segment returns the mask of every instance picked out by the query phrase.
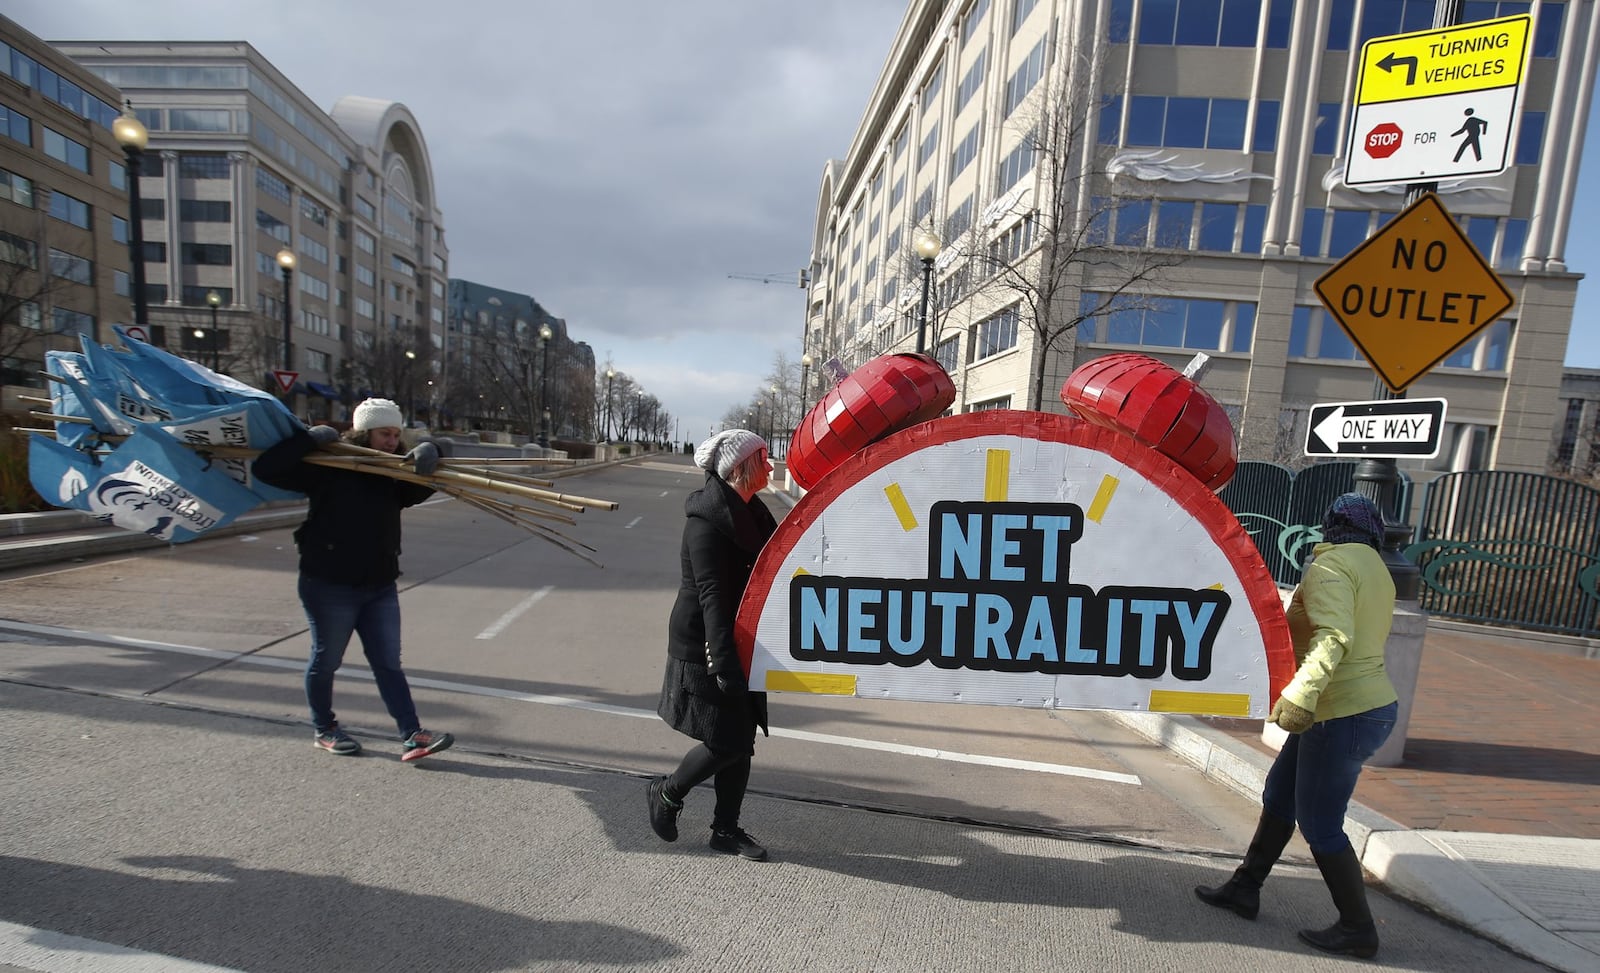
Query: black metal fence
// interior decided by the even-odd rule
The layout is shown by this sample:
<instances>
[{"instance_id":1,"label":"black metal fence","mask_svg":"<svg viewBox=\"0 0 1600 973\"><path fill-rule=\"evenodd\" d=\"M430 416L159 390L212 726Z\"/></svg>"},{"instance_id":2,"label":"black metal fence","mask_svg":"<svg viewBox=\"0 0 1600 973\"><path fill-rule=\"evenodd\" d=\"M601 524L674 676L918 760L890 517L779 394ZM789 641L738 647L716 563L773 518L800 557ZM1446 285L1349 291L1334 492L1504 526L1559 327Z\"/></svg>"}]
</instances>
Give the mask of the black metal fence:
<instances>
[{"instance_id":1,"label":"black metal fence","mask_svg":"<svg viewBox=\"0 0 1600 973\"><path fill-rule=\"evenodd\" d=\"M1318 463L1297 473L1284 466L1258 461L1240 461L1234 477L1218 495L1252 537L1274 579L1281 585L1295 585L1300 579L1302 565L1312 546L1321 540L1320 526L1324 512L1335 498L1354 489L1355 462ZM1413 485L1405 472L1400 470L1393 509L1385 512L1394 518L1410 509Z\"/></svg>"},{"instance_id":2,"label":"black metal fence","mask_svg":"<svg viewBox=\"0 0 1600 973\"><path fill-rule=\"evenodd\" d=\"M1421 570L1420 605L1431 614L1447 618L1569 635L1600 636L1600 490L1572 481L1538 474L1492 471L1446 473L1426 485L1412 543L1404 552ZM1321 515L1336 496L1353 489L1354 462L1316 464L1298 473L1274 464L1246 460L1219 496L1254 540L1274 579L1283 586L1297 584L1306 553L1320 540ZM1414 485L1402 470L1391 518L1411 510Z\"/></svg>"},{"instance_id":3,"label":"black metal fence","mask_svg":"<svg viewBox=\"0 0 1600 973\"><path fill-rule=\"evenodd\" d=\"M1434 615L1562 634L1600 636L1600 491L1573 481L1531 473L1478 471L1447 474L1427 484L1415 542L1405 551L1422 572L1421 606Z\"/></svg>"}]
</instances>

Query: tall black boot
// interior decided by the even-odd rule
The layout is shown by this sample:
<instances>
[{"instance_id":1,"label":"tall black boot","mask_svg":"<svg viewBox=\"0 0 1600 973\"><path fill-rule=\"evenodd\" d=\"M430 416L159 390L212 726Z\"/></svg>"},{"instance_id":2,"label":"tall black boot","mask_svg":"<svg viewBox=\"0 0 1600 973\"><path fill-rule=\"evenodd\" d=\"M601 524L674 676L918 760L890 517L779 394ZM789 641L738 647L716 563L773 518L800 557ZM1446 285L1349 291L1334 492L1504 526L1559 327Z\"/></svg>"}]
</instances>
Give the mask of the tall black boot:
<instances>
[{"instance_id":1,"label":"tall black boot","mask_svg":"<svg viewBox=\"0 0 1600 973\"><path fill-rule=\"evenodd\" d=\"M1194 892L1201 900L1216 907L1230 909L1243 918L1255 920L1259 910L1259 891L1294 833L1294 822L1275 817L1263 810L1256 830L1242 863L1226 883L1213 887L1196 886Z\"/></svg>"},{"instance_id":2,"label":"tall black boot","mask_svg":"<svg viewBox=\"0 0 1600 973\"><path fill-rule=\"evenodd\" d=\"M1336 854L1313 854L1339 914L1339 921L1324 930L1301 930L1298 935L1305 942L1325 952L1371 958L1377 953L1379 943L1375 925L1368 906L1361 862L1351 846Z\"/></svg>"}]
</instances>

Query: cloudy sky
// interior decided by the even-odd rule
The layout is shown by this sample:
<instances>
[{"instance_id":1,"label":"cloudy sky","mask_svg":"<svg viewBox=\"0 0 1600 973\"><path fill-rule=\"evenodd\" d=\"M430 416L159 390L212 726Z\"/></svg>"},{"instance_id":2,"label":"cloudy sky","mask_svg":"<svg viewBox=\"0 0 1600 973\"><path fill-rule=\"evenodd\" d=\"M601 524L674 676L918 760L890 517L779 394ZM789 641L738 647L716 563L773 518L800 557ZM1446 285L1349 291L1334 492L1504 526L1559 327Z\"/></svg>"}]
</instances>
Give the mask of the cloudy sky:
<instances>
[{"instance_id":1,"label":"cloudy sky","mask_svg":"<svg viewBox=\"0 0 1600 973\"><path fill-rule=\"evenodd\" d=\"M249 41L325 110L346 93L396 100L413 110L427 139L447 228L453 276L532 294L615 367L633 376L681 419L680 438L698 440L726 411L756 395L779 352L797 359L805 304L793 277L808 260L822 164L845 154L906 7L906 0L521 0L456 0L452 2L284 0L271 4L129 0L20 0L9 15L45 39L196 39ZM1571 270L1593 274L1600 264L1600 163L1600 102L1597 97L1589 122L1584 168L1567 255ZM1600 369L1600 281L1581 285L1567 364ZM728 278L729 274L778 275L774 284Z\"/></svg>"},{"instance_id":2,"label":"cloudy sky","mask_svg":"<svg viewBox=\"0 0 1600 973\"><path fill-rule=\"evenodd\" d=\"M247 40L325 111L347 93L399 101L415 113L428 144L450 247L450 275L530 294L569 325L570 333L637 380L682 422L680 438L699 440L728 409L764 388L776 354L799 357L805 299L794 278L808 261L821 172L827 158L844 156L905 10L906 0L603 0L456 0L452 2L281 0L270 4L142 0L20 0L7 14L46 40L160 39ZM728 274L780 275L774 284L728 278Z\"/></svg>"}]
</instances>

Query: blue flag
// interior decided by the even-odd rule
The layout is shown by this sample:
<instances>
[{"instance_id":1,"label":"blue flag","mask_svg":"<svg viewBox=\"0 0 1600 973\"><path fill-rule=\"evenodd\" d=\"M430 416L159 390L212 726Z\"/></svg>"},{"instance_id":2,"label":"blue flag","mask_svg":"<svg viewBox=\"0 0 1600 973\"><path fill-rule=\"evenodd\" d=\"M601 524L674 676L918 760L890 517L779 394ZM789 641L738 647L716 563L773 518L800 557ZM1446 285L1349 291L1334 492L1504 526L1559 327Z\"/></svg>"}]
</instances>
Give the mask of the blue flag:
<instances>
[{"instance_id":1,"label":"blue flag","mask_svg":"<svg viewBox=\"0 0 1600 973\"><path fill-rule=\"evenodd\" d=\"M29 436L29 479L34 489L44 500L58 507L86 510L90 508L85 492L89 484L99 477L98 466L92 456L77 449L61 444L47 436L37 435Z\"/></svg>"},{"instance_id":2,"label":"blue flag","mask_svg":"<svg viewBox=\"0 0 1600 973\"><path fill-rule=\"evenodd\" d=\"M107 523L175 543L189 541L227 523L258 504L259 498L234 480L224 471L184 446L159 426L143 425L99 462L95 477L81 493L88 511Z\"/></svg>"}]
</instances>

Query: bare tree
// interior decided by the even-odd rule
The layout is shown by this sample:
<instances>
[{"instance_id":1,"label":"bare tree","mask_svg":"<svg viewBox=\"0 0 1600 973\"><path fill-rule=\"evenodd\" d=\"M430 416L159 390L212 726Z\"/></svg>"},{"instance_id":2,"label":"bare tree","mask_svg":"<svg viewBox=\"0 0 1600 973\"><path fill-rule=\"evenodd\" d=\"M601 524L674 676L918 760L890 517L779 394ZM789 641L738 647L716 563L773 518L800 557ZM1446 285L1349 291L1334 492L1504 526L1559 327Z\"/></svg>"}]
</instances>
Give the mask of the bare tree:
<instances>
[{"instance_id":1,"label":"bare tree","mask_svg":"<svg viewBox=\"0 0 1600 973\"><path fill-rule=\"evenodd\" d=\"M947 243L967 265L944 281L945 288L971 289L979 306L1014 307L1019 325L1035 338L1027 407L1041 410L1048 364L1067 347L1067 339L1081 324L1122 310L1152 305L1163 271L1183 263L1182 251L1154 249L1163 242L1147 238L1148 206L1129 206L1145 198L1119 194L1111 167L1112 147L1096 144L1095 127L1103 102L1098 81L1106 71L1091 58L1068 55L1068 64L1055 66L1003 129L1022 133L1018 161L1032 170L1033 202L1020 219L1005 227L1021 207L1025 194L1016 188L996 199L973 224ZM1142 220L1132 226L1113 222L1125 212ZM986 243L989 228L1006 227ZM935 330L929 348L937 348L939 335Z\"/></svg>"},{"instance_id":2,"label":"bare tree","mask_svg":"<svg viewBox=\"0 0 1600 973\"><path fill-rule=\"evenodd\" d=\"M35 373L42 367L47 343L46 336L55 333L50 308L56 295L61 293L67 281L53 273L40 242L43 211L6 206L6 220L0 223L0 361L3 365L5 384L39 385L42 381Z\"/></svg>"}]
</instances>

